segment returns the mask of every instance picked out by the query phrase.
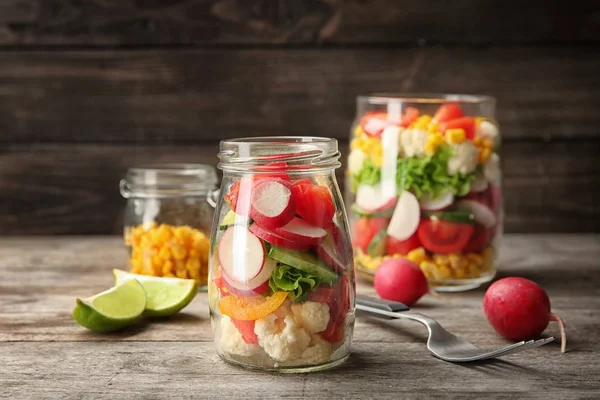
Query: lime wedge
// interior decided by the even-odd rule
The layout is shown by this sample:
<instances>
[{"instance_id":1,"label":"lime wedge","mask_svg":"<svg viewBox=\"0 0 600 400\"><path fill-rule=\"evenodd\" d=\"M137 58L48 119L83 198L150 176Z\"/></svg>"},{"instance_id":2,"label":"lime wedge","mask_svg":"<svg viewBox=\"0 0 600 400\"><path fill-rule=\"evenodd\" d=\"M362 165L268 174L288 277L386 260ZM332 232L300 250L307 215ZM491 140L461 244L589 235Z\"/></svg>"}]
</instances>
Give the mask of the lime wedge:
<instances>
[{"instance_id":1,"label":"lime wedge","mask_svg":"<svg viewBox=\"0 0 600 400\"><path fill-rule=\"evenodd\" d=\"M169 277L158 277L131 273L117 269L113 269L113 274L115 278L115 284L119 284L125 280L133 278L139 281L145 290L147 297L146 309L144 314L150 316L170 316L176 314L190 303L197 293L198 289L198 283L193 279L185 279Z\"/></svg>"},{"instance_id":2,"label":"lime wedge","mask_svg":"<svg viewBox=\"0 0 600 400\"><path fill-rule=\"evenodd\" d=\"M141 284L134 279L124 280L124 281L110 289L88 298L84 299L76 298L76 305L73 311L73 316L76 322L85 327L95 332L109 332L118 330L126 327L132 324L144 311L146 304L146 294Z\"/></svg>"}]
</instances>

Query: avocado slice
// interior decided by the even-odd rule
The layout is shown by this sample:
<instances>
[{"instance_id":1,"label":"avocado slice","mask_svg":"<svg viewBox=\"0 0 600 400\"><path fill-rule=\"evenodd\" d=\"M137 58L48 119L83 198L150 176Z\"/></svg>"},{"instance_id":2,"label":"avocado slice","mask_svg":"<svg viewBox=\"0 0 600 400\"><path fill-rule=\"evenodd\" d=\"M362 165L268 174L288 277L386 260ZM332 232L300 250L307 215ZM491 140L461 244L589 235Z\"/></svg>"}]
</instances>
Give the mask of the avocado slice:
<instances>
[{"instance_id":1,"label":"avocado slice","mask_svg":"<svg viewBox=\"0 0 600 400\"><path fill-rule=\"evenodd\" d=\"M250 219L237 214L231 209L224 217L219 226L219 230L225 230L230 227L234 225L243 225L248 226Z\"/></svg>"},{"instance_id":2,"label":"avocado slice","mask_svg":"<svg viewBox=\"0 0 600 400\"><path fill-rule=\"evenodd\" d=\"M459 210L454 211L442 211L428 212L424 212L424 216L437 218L451 222L459 223L463 223L474 224L475 222L473 214L467 211Z\"/></svg>"},{"instance_id":3,"label":"avocado slice","mask_svg":"<svg viewBox=\"0 0 600 400\"><path fill-rule=\"evenodd\" d=\"M385 210L377 211L372 212L366 211L361 208L356 204L352 204L351 211L356 215L362 218L389 218L393 215L394 209L393 207Z\"/></svg>"},{"instance_id":4,"label":"avocado slice","mask_svg":"<svg viewBox=\"0 0 600 400\"><path fill-rule=\"evenodd\" d=\"M321 279L324 283L331 284L335 283L337 281L338 275L323 262L311 253L292 250L277 246L272 246L268 252L268 256L273 259L282 263L303 271Z\"/></svg>"},{"instance_id":5,"label":"avocado slice","mask_svg":"<svg viewBox=\"0 0 600 400\"><path fill-rule=\"evenodd\" d=\"M383 229L374 236L371 240L368 246L367 251L368 255L374 257L379 257L384 255L385 251L385 241L387 234L387 230Z\"/></svg>"}]
</instances>

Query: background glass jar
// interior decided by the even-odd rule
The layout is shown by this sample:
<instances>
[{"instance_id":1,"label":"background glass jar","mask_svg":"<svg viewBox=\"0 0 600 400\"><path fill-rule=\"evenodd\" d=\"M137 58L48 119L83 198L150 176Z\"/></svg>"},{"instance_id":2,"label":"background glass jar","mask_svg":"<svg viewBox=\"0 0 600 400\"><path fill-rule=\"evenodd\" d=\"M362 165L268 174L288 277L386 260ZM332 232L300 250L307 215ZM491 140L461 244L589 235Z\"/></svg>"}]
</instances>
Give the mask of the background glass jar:
<instances>
[{"instance_id":1,"label":"background glass jar","mask_svg":"<svg viewBox=\"0 0 600 400\"><path fill-rule=\"evenodd\" d=\"M244 367L285 372L308 372L334 367L349 357L354 323L355 281L352 254L346 214L334 172L340 165L336 139L309 137L259 137L222 141L219 155L223 178L212 230L209 277L209 301L214 338L218 353L224 360Z\"/></svg>"},{"instance_id":2,"label":"background glass jar","mask_svg":"<svg viewBox=\"0 0 600 400\"><path fill-rule=\"evenodd\" d=\"M500 137L495 115L495 99L487 96L455 95L387 95L358 96L356 117L351 129L345 198L349 210L357 270L367 277L372 277L381 261L393 257L405 257L418 264L434 288L441 291L458 291L472 289L494 278L495 262L503 225L500 161Z\"/></svg>"},{"instance_id":3,"label":"background glass jar","mask_svg":"<svg viewBox=\"0 0 600 400\"><path fill-rule=\"evenodd\" d=\"M128 248L130 272L147 275L196 279L200 287L206 286L208 275L209 234L213 216L213 208L207 203L207 198L216 189L218 181L215 168L209 165L197 164L158 164L133 167L129 169L125 178L119 183L122 196L128 200L124 220L124 235L125 243Z\"/></svg>"}]
</instances>

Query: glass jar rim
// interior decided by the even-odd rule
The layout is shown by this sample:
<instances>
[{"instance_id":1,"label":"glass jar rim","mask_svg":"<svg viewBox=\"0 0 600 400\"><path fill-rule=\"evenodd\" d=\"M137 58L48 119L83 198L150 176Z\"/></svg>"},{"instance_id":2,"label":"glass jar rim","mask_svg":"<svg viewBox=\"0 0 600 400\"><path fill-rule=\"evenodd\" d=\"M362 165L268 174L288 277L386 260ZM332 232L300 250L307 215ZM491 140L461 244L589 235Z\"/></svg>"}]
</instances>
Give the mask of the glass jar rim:
<instances>
[{"instance_id":1,"label":"glass jar rim","mask_svg":"<svg viewBox=\"0 0 600 400\"><path fill-rule=\"evenodd\" d=\"M472 104L495 103L497 98L490 95L459 93L436 93L432 92L414 93L408 92L388 93L383 92L356 96L357 102L376 104L386 104L390 102L402 102L422 104L438 104L447 102L468 103Z\"/></svg>"},{"instance_id":2,"label":"glass jar rim","mask_svg":"<svg viewBox=\"0 0 600 400\"><path fill-rule=\"evenodd\" d=\"M259 136L257 137L244 137L225 140L220 141L220 151L218 155L220 161L217 167L222 170L230 172L249 172L260 174L272 173L272 169L266 168L260 168L270 163L285 162L285 169L287 173L298 174L338 168L341 164L339 158L341 154L338 149L338 141L334 138L310 136Z\"/></svg>"},{"instance_id":3,"label":"glass jar rim","mask_svg":"<svg viewBox=\"0 0 600 400\"><path fill-rule=\"evenodd\" d=\"M216 169L211 165L196 163L158 163L154 164L144 164L130 167L127 171L126 177L120 181L120 191L124 198L158 198L205 195L216 188L218 184Z\"/></svg>"}]
</instances>

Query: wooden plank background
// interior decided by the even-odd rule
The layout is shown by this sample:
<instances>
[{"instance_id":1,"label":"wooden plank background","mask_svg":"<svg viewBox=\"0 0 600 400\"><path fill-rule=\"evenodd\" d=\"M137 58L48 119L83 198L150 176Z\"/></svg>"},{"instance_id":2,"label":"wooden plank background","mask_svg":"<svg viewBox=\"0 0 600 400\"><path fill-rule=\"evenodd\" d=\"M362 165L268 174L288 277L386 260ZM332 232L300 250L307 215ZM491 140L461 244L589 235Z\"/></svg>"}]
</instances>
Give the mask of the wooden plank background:
<instances>
[{"instance_id":1,"label":"wooden plank background","mask_svg":"<svg viewBox=\"0 0 600 400\"><path fill-rule=\"evenodd\" d=\"M588 2L530 1L525 5L515 1L480 1L306 0L185 0L166 2L151 0L97 0L81 2L69 0L4 0L0 7L0 234L96 234L121 232L123 204L117 185L129 165L151 161L191 161L217 164L218 139L260 135L312 135L338 138L344 158L357 95L373 92L440 92L489 94L498 98L498 116L503 134L506 232L591 232L600 230L600 164L596 160L600 152L600 8Z\"/></svg>"}]
</instances>

